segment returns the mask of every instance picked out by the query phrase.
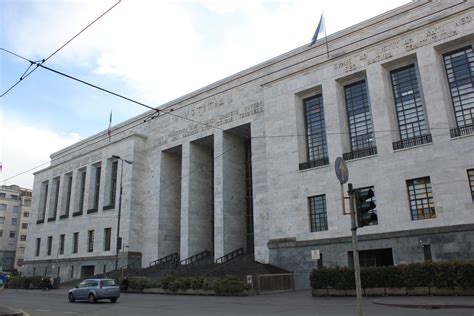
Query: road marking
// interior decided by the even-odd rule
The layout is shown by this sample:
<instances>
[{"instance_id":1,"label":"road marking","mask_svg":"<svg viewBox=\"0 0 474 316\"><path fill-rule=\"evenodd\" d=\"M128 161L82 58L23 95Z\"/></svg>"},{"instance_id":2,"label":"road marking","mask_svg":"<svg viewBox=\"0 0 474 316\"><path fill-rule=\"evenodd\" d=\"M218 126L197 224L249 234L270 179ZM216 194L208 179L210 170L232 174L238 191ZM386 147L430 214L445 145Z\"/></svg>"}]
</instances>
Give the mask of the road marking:
<instances>
[{"instance_id":1,"label":"road marking","mask_svg":"<svg viewBox=\"0 0 474 316\"><path fill-rule=\"evenodd\" d=\"M66 314L79 314L76 312L63 312Z\"/></svg>"},{"instance_id":2,"label":"road marking","mask_svg":"<svg viewBox=\"0 0 474 316\"><path fill-rule=\"evenodd\" d=\"M43 312L49 312L52 310L41 309L37 309L34 311Z\"/></svg>"}]
</instances>

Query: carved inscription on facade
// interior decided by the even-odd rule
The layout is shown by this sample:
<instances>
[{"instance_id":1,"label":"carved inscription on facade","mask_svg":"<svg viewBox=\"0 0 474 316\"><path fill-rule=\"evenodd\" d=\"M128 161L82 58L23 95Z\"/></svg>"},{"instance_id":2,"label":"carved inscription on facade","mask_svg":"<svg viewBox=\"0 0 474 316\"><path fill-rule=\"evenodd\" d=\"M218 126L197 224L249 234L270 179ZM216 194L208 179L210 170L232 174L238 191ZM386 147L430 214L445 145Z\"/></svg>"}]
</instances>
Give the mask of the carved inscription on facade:
<instances>
[{"instance_id":1,"label":"carved inscription on facade","mask_svg":"<svg viewBox=\"0 0 474 316\"><path fill-rule=\"evenodd\" d=\"M469 15L467 15L447 23L430 28L427 30L399 40L394 40L376 48L362 52L359 56L352 56L341 61L336 62L333 66L335 73L347 73L374 63L377 63L390 58L404 51L406 52L449 38L458 34L457 28L465 26L467 24L472 23L473 17Z\"/></svg>"},{"instance_id":2,"label":"carved inscription on facade","mask_svg":"<svg viewBox=\"0 0 474 316\"><path fill-rule=\"evenodd\" d=\"M212 118L202 121L202 123L194 123L187 126L170 132L166 135L161 136L155 141L155 145L158 146L164 145L171 142L194 135L198 133L206 131L214 127L218 127L263 112L264 110L263 106L263 102L260 101L237 109L222 113L222 114Z\"/></svg>"}]
</instances>

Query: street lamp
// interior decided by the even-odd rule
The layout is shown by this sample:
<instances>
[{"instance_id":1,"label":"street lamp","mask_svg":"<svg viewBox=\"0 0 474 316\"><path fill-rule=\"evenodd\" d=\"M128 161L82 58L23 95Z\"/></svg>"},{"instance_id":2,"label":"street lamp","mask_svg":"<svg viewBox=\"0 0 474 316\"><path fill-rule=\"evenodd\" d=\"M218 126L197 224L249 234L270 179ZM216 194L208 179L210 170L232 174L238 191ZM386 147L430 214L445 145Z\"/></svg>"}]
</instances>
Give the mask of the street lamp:
<instances>
[{"instance_id":1,"label":"street lamp","mask_svg":"<svg viewBox=\"0 0 474 316\"><path fill-rule=\"evenodd\" d=\"M129 164L131 164L134 162L124 159L117 155L112 155L112 157L111 158L119 160L121 160L120 186L119 205L118 209L117 226L116 248L115 269L116 270L118 270L119 250L120 226L121 212L122 196L123 186L122 188L123 170L123 163L125 162Z\"/></svg>"}]
</instances>

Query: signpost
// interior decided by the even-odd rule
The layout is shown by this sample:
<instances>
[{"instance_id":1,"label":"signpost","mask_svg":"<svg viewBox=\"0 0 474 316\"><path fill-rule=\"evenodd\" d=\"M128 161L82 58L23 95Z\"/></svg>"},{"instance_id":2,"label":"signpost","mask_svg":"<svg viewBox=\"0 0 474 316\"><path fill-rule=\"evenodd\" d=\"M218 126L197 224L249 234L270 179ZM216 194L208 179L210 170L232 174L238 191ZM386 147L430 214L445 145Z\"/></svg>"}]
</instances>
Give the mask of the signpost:
<instances>
[{"instance_id":1,"label":"signpost","mask_svg":"<svg viewBox=\"0 0 474 316\"><path fill-rule=\"evenodd\" d=\"M349 200L350 206L351 228L352 241L353 253L354 267L357 302L357 316L363 316L362 303L362 291L361 286L360 267L358 250L357 241L357 234L356 232L357 228L355 211L354 202L355 204L354 192L352 183L348 183L348 188ZM343 215L347 215L345 211L345 206L344 185L348 181L349 177L349 173L348 168L345 162L342 157L337 157L335 161L335 170L336 176L340 183L341 193L341 197L342 209Z\"/></svg>"}]
</instances>

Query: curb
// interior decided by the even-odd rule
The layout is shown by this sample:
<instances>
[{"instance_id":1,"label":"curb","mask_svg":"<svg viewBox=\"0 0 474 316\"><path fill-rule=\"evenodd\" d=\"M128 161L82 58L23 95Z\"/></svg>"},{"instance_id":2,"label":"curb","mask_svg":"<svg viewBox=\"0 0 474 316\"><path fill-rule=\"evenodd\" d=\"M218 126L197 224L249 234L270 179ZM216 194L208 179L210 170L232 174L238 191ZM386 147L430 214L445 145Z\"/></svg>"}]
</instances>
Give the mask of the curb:
<instances>
[{"instance_id":1,"label":"curb","mask_svg":"<svg viewBox=\"0 0 474 316\"><path fill-rule=\"evenodd\" d=\"M434 304L410 303L412 304L406 303L388 303L375 301L371 301L372 304L387 306L395 307L410 308L433 309L474 309L474 305L451 304Z\"/></svg>"}]
</instances>

